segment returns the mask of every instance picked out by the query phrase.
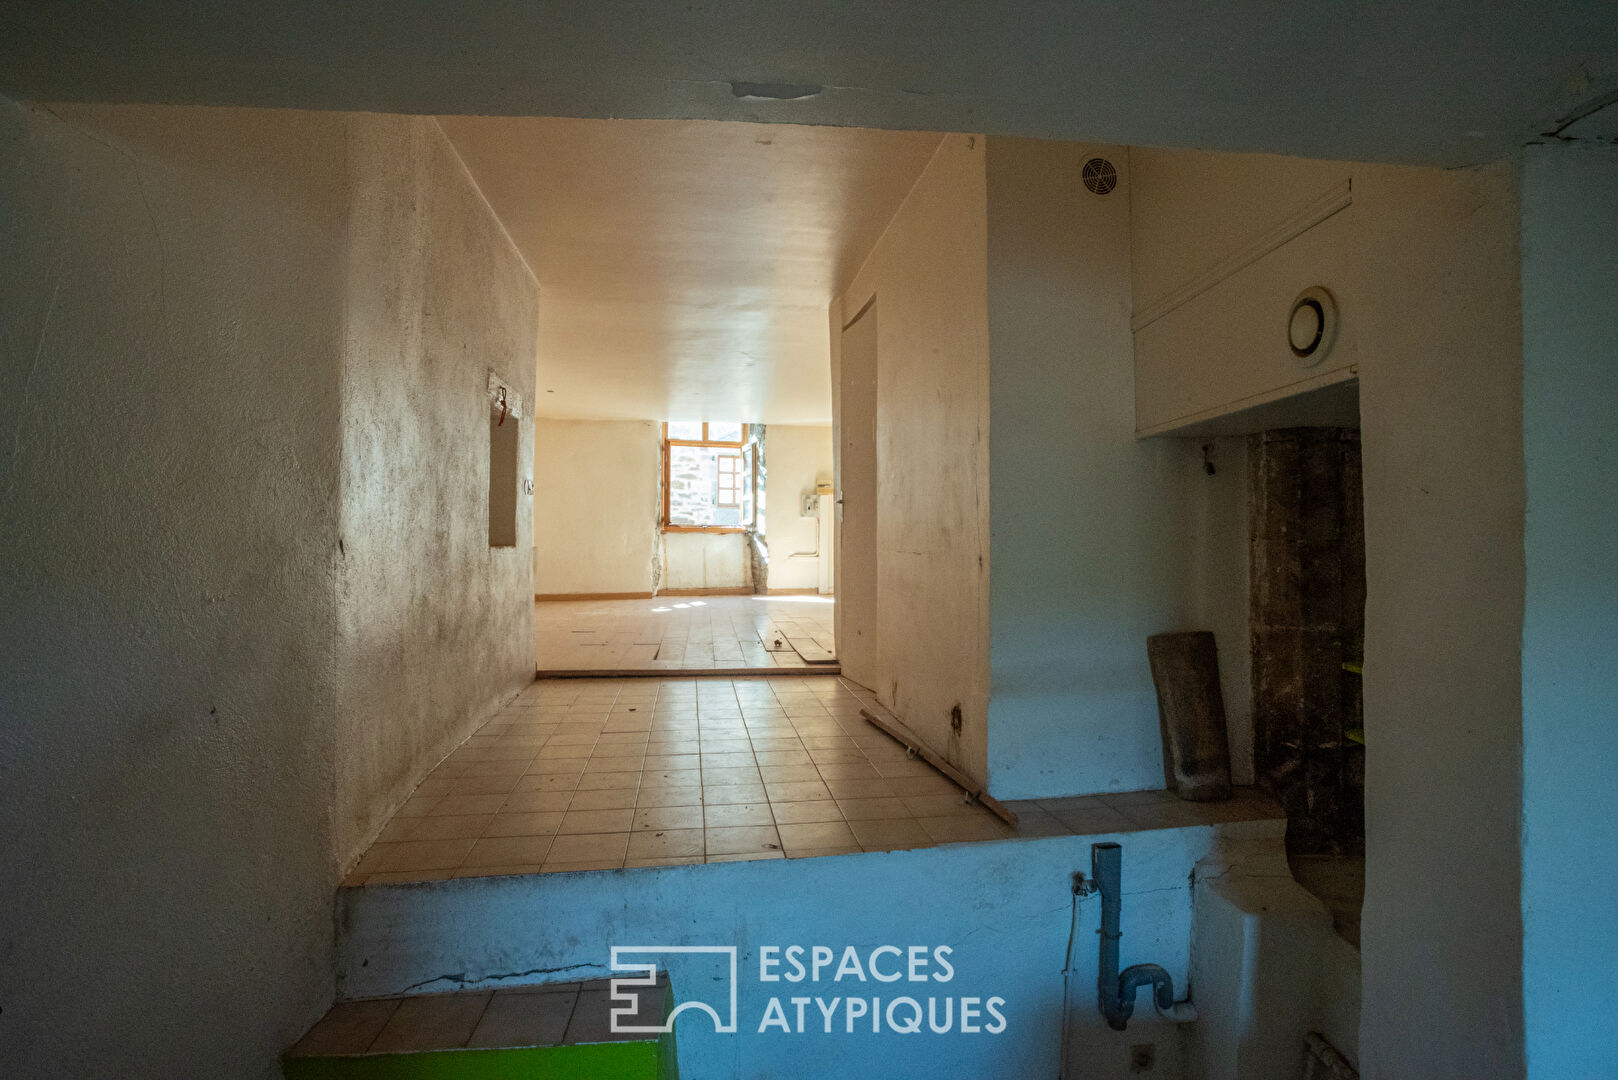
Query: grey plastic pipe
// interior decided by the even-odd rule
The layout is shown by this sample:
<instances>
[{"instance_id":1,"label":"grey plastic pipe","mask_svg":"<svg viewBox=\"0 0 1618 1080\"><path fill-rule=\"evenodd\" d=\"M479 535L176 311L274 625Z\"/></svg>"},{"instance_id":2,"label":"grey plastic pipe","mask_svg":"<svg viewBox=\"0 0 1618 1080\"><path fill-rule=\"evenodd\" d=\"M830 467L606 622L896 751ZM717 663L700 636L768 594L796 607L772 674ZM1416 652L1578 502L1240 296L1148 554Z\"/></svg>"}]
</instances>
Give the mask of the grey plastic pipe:
<instances>
[{"instance_id":1,"label":"grey plastic pipe","mask_svg":"<svg viewBox=\"0 0 1618 1080\"><path fill-rule=\"evenodd\" d=\"M1195 1018L1195 1014L1188 1004L1176 1005L1172 978L1164 968L1155 964L1138 964L1119 972L1119 953L1121 902L1121 845L1114 843L1092 844L1092 875L1101 896L1101 931L1098 985L1100 1010L1113 1030L1123 1031L1132 1015L1138 990L1147 985L1152 986L1154 1003L1158 1010L1177 1022L1185 1022Z\"/></svg>"}]
</instances>

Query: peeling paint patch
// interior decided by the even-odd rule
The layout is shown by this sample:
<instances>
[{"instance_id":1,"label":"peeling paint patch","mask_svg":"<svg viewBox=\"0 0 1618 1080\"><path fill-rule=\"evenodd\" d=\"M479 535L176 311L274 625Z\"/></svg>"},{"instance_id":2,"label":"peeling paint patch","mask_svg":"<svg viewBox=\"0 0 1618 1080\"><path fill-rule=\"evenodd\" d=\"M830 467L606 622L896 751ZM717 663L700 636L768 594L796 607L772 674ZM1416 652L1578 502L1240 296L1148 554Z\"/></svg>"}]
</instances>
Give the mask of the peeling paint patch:
<instances>
[{"instance_id":1,"label":"peeling paint patch","mask_svg":"<svg viewBox=\"0 0 1618 1080\"><path fill-rule=\"evenodd\" d=\"M734 97L742 99L799 100L818 96L824 88L817 84L763 83L732 81L730 85Z\"/></svg>"}]
</instances>

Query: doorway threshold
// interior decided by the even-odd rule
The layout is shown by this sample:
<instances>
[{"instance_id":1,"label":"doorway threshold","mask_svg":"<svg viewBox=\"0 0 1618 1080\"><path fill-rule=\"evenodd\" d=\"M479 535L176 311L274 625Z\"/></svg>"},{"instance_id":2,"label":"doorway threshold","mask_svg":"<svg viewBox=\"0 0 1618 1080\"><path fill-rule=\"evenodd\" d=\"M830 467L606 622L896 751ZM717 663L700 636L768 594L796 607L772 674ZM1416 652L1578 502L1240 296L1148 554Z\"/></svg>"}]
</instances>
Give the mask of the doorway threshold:
<instances>
[{"instance_id":1,"label":"doorway threshold","mask_svg":"<svg viewBox=\"0 0 1618 1080\"><path fill-rule=\"evenodd\" d=\"M666 666L648 666L608 669L536 669L536 679L627 678L734 677L797 675L841 675L840 663L834 662L791 667L775 666L731 666L695 667L679 662L668 662Z\"/></svg>"}]
</instances>

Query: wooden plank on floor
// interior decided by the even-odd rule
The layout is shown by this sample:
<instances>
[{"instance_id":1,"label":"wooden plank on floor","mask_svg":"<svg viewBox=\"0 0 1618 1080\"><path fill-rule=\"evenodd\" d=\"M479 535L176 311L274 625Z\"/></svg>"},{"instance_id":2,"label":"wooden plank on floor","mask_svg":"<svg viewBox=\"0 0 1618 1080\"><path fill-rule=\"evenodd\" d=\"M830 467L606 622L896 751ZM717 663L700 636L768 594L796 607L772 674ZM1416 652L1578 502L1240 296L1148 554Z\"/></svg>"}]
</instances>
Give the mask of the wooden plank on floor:
<instances>
[{"instance_id":1,"label":"wooden plank on floor","mask_svg":"<svg viewBox=\"0 0 1618 1080\"><path fill-rule=\"evenodd\" d=\"M811 664L821 664L834 662L836 658L833 653L823 648L811 637L789 637L788 642L792 647L805 662Z\"/></svg>"},{"instance_id":2,"label":"wooden plank on floor","mask_svg":"<svg viewBox=\"0 0 1618 1080\"><path fill-rule=\"evenodd\" d=\"M862 709L860 715L870 723L900 742L968 793L978 802L1015 828L1018 823L1017 814L987 794L985 789L970 777L956 769L946 760L926 746L915 733L896 718L889 716L878 716L872 709Z\"/></svg>"}]
</instances>

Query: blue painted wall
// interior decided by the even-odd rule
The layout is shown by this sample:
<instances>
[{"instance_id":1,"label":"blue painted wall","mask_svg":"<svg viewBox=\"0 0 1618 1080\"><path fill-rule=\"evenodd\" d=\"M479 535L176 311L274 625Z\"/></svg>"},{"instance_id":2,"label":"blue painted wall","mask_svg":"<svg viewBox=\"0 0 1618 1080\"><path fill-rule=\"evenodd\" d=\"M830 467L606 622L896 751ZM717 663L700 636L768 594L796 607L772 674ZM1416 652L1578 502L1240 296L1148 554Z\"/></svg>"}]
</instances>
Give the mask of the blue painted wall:
<instances>
[{"instance_id":1,"label":"blue painted wall","mask_svg":"<svg viewBox=\"0 0 1618 1080\"><path fill-rule=\"evenodd\" d=\"M1538 147L1527 151L1522 188L1522 269L1524 360L1524 447L1527 485L1526 600L1523 639L1523 837L1524 1005L1529 1076L1546 1078L1618 1076L1618 1040L1612 1029L1618 998L1618 771L1618 148Z\"/></svg>"},{"instance_id":2,"label":"blue painted wall","mask_svg":"<svg viewBox=\"0 0 1618 1080\"><path fill-rule=\"evenodd\" d=\"M807 859L447 881L343 890L340 898L339 996L357 997L605 976L613 945L736 945L740 953L740 1031L717 1035L706 1016L687 1012L676 1022L682 1075L706 1079L810 1076L854 1080L907 1076L1055 1078L1061 1042L1062 974L1072 911L1070 872L1090 869L1090 844L1113 838L1124 843L1123 963L1161 962L1183 988L1190 950L1191 868L1224 836L1258 836L1278 845L1280 822L1151 831L1112 837L1065 837ZM833 1034L812 1022L804 1034L757 1031L772 993L795 1022L788 996L846 997L850 992L862 996L1003 996L1007 1030L999 1034L871 1034L868 1016L849 1035L842 1010ZM1178 1076L1178 1032L1140 999L1138 1018L1121 1034L1107 1028L1096 1010L1098 899L1080 905L1072 978L1072 1055L1083 1077L1129 1077L1129 1047L1154 1043L1160 1076ZM816 988L757 980L762 945L857 946L863 958L877 945L952 947L953 980L925 985L822 981ZM673 957L667 965L680 1002L714 987L712 959Z\"/></svg>"}]
</instances>

